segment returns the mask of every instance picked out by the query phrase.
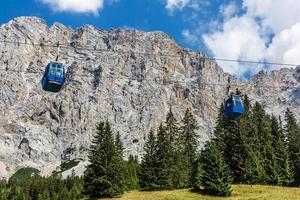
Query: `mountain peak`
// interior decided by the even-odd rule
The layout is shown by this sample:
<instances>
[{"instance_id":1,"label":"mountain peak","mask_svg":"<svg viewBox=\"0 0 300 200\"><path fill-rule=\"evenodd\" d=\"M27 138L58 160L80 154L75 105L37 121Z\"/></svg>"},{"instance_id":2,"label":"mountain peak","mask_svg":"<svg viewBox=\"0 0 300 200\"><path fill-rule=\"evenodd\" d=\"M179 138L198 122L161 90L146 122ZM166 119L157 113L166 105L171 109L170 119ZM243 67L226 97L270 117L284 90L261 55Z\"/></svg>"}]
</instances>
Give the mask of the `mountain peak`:
<instances>
[{"instance_id":1,"label":"mountain peak","mask_svg":"<svg viewBox=\"0 0 300 200\"><path fill-rule=\"evenodd\" d=\"M0 34L5 35L7 41L27 41L26 45L15 43L0 43L2 54L0 58L1 73L0 88L1 93L0 102L0 145L3 143L0 154L0 176L8 177L18 168L24 166L31 166L39 169L44 174L50 173L49 168L54 168L62 160L70 160L75 159L86 160L87 151L97 124L102 120L108 120L112 125L114 132L120 132L125 149L126 157L130 154L141 155L146 137L150 129L158 127L171 107L176 117L180 120L185 110L189 107L194 114L199 125L200 145L210 139L210 134L214 126L220 105L227 96L226 88L229 74L225 73L215 62L208 59L201 53L185 49L179 45L169 36L162 32L145 32L134 30L117 29L106 31L87 25L75 30L70 29L63 25L56 23L49 29L44 20L34 17L19 17L0 27ZM293 69L264 74L266 75L244 82L234 78L234 83L243 93L248 94L250 99L258 101L265 105L268 112L273 113L277 116L288 106L292 106L294 111L300 111L298 91L293 88L300 84ZM56 58L58 51L52 45L59 41L65 44L59 51L59 62L63 63L67 72L67 79L63 89L60 93L48 93L42 90L40 84L42 73L48 63ZM42 39L49 46L38 46ZM295 112L296 116L300 120L300 112ZM259 85L268 85L273 87L259 87Z\"/></svg>"}]
</instances>

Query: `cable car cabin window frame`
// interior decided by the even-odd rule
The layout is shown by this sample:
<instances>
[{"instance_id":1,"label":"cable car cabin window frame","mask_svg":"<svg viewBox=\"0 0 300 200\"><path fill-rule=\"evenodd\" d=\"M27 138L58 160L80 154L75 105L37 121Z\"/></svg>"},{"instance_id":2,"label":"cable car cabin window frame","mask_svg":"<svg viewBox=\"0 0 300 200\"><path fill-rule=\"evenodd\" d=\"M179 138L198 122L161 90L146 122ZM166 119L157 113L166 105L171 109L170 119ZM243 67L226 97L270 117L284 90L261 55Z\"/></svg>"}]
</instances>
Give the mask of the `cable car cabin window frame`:
<instances>
[{"instance_id":1,"label":"cable car cabin window frame","mask_svg":"<svg viewBox=\"0 0 300 200\"><path fill-rule=\"evenodd\" d=\"M45 72L43 76L42 81L43 88L45 91L56 92L60 91L64 84L65 80L65 72L64 67L62 63L53 62L49 62L47 66Z\"/></svg>"},{"instance_id":2,"label":"cable car cabin window frame","mask_svg":"<svg viewBox=\"0 0 300 200\"><path fill-rule=\"evenodd\" d=\"M232 100L234 104L237 103L242 103L242 100L240 96L238 96L234 95L233 97L232 95Z\"/></svg>"},{"instance_id":3,"label":"cable car cabin window frame","mask_svg":"<svg viewBox=\"0 0 300 200\"><path fill-rule=\"evenodd\" d=\"M51 63L47 65L49 66L48 67L47 74L49 74L53 76L61 78L65 77L64 68L63 69L62 64L58 63Z\"/></svg>"},{"instance_id":4,"label":"cable car cabin window frame","mask_svg":"<svg viewBox=\"0 0 300 200\"><path fill-rule=\"evenodd\" d=\"M225 102L225 106L224 111L226 116L230 119L235 119L237 118L245 112L244 104L242 100L242 97L238 95L233 95Z\"/></svg>"},{"instance_id":5,"label":"cable car cabin window frame","mask_svg":"<svg viewBox=\"0 0 300 200\"><path fill-rule=\"evenodd\" d=\"M64 70L64 69L62 65L63 64L57 63L55 64L56 68L56 76L60 77L62 77L60 78L65 77Z\"/></svg>"}]
</instances>

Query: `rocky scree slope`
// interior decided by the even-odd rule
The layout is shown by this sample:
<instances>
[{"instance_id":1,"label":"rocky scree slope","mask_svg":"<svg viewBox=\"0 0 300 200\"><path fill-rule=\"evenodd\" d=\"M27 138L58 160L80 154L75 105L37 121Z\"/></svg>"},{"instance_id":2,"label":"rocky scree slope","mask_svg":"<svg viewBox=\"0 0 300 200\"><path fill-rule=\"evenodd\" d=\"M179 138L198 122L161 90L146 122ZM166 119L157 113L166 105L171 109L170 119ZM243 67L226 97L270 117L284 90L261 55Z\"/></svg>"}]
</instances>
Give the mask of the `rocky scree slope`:
<instances>
[{"instance_id":1,"label":"rocky scree slope","mask_svg":"<svg viewBox=\"0 0 300 200\"><path fill-rule=\"evenodd\" d=\"M165 117L170 108L180 120L186 108L190 108L196 117L199 125L199 144L201 145L210 138L220 104L226 96L226 88L220 84L226 84L229 76L234 84L246 84L240 89L249 95L251 99L260 101L269 112L280 115L289 105L299 120L300 100L300 90L290 87L299 85L299 79L300 69L282 69L278 71L261 72L248 81L238 80L226 73L213 61L206 59L204 54L180 47L170 36L160 32L144 32L133 30L127 30L117 29L106 31L87 25L75 30L58 23L53 24L50 28L42 19L34 17L18 17L0 27L0 40L19 42L29 44L7 43L0 42L0 177L8 178L18 169L22 167L33 167L41 170L42 175L49 175L64 161L75 159L82 161L75 170L79 174L83 172L86 161L86 154L97 123L102 120L107 120L112 123L113 130L120 132L125 149L125 157L130 154L141 155L144 142L151 127L156 129ZM43 91L40 84L43 71L48 62L55 60L57 53L57 48L50 47L59 41L61 45L59 59L64 65L67 70L67 81L62 91L56 94ZM278 86L278 88L257 87L261 85L267 85Z\"/></svg>"}]
</instances>

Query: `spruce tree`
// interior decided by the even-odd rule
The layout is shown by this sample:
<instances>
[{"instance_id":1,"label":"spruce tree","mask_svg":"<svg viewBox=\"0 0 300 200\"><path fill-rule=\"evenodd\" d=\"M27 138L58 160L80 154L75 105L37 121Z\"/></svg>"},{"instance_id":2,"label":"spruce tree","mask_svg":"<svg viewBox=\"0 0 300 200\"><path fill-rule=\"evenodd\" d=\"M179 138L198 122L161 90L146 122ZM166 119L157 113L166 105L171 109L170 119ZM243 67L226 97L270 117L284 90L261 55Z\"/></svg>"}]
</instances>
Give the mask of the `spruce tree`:
<instances>
[{"instance_id":1,"label":"spruce tree","mask_svg":"<svg viewBox=\"0 0 300 200\"><path fill-rule=\"evenodd\" d=\"M200 158L200 154L199 154L196 159L192 164L191 179L191 186L193 191L196 192L200 192L202 187L202 167Z\"/></svg>"},{"instance_id":2,"label":"spruce tree","mask_svg":"<svg viewBox=\"0 0 300 200\"><path fill-rule=\"evenodd\" d=\"M144 147L144 154L142 158L140 170L139 175L140 186L142 190L157 190L159 189L158 176L157 178L158 172L158 168L157 147L156 138L152 129L150 132L147 140Z\"/></svg>"},{"instance_id":3,"label":"spruce tree","mask_svg":"<svg viewBox=\"0 0 300 200\"><path fill-rule=\"evenodd\" d=\"M126 179L127 190L134 190L139 189L139 180L138 176L139 170L139 165L137 156L130 155L128 158L128 161L126 163L127 178Z\"/></svg>"},{"instance_id":4,"label":"spruce tree","mask_svg":"<svg viewBox=\"0 0 300 200\"><path fill-rule=\"evenodd\" d=\"M259 103L255 103L254 107L251 106L248 98L245 94L244 102L245 108L245 113L241 119L240 125L241 133L245 150L244 163L244 170L242 182L250 184L265 184L268 176L266 170L265 166L267 161L266 162L265 156L267 151L264 150L264 142L268 141L267 143L269 147L271 143L270 136L269 139L265 141L265 136L270 134L270 121L265 114L265 112ZM267 130L268 134L262 134L266 132ZM264 131L264 127L266 127L266 131Z\"/></svg>"},{"instance_id":5,"label":"spruce tree","mask_svg":"<svg viewBox=\"0 0 300 200\"><path fill-rule=\"evenodd\" d=\"M118 131L115 139L115 144L117 148L117 150L119 151L119 155L120 153L123 157L123 152L124 150L123 145L121 139L120 133Z\"/></svg>"},{"instance_id":6,"label":"spruce tree","mask_svg":"<svg viewBox=\"0 0 300 200\"><path fill-rule=\"evenodd\" d=\"M288 152L287 146L285 141L285 137L282 128L281 122L280 118L280 124L278 121L276 117L272 115L271 121L272 145L275 151L276 167L277 167L278 179L273 182L277 185L287 185L290 183L291 175Z\"/></svg>"},{"instance_id":7,"label":"spruce tree","mask_svg":"<svg viewBox=\"0 0 300 200\"><path fill-rule=\"evenodd\" d=\"M242 160L242 172L240 173L241 177L239 179L241 183L250 183L252 184L261 182L260 181L259 174L260 162L256 154L257 148L256 144L257 142L257 138L253 121L252 114L252 107L249 100L247 95L245 95L244 98L244 102L245 112L242 117L240 121L240 133L242 141L243 146L244 156ZM262 165L261 168L263 169Z\"/></svg>"},{"instance_id":8,"label":"spruce tree","mask_svg":"<svg viewBox=\"0 0 300 200\"><path fill-rule=\"evenodd\" d=\"M267 183L274 184L278 184L279 177L275 150L273 144L271 124L271 119L258 102L252 107L246 94L244 100L245 112L240 118L234 121L228 119L224 116L223 105L221 105L217 121L217 125L214 134L216 143L219 149L222 150L223 155L226 162L229 166L234 178L234 182L239 183L258 183L263 184Z\"/></svg>"},{"instance_id":9,"label":"spruce tree","mask_svg":"<svg viewBox=\"0 0 300 200\"><path fill-rule=\"evenodd\" d=\"M190 109L187 109L183 118L182 123L180 139L181 145L182 147L183 165L185 167L186 173L189 179L189 186L193 185L192 184L192 165L196 162L196 158L198 147L198 136L197 132L196 132L198 128L197 123Z\"/></svg>"},{"instance_id":10,"label":"spruce tree","mask_svg":"<svg viewBox=\"0 0 300 200\"><path fill-rule=\"evenodd\" d=\"M226 119L224 112L224 104L222 103L219 109L219 110L216 123L216 127L213 133L214 139L217 145L220 149L224 150L226 145L225 140L225 129L227 120Z\"/></svg>"},{"instance_id":11,"label":"spruce tree","mask_svg":"<svg viewBox=\"0 0 300 200\"><path fill-rule=\"evenodd\" d=\"M285 115L286 126L285 129L287 136L288 148L290 159L291 167L293 171L293 185L296 186L300 186L300 128L292 112L288 109L287 108Z\"/></svg>"},{"instance_id":12,"label":"spruce tree","mask_svg":"<svg viewBox=\"0 0 300 200\"><path fill-rule=\"evenodd\" d=\"M177 121L171 109L170 109L167 115L165 123L165 128L166 136L167 136L169 141L172 146L172 149L173 151L177 149L179 140L179 129Z\"/></svg>"},{"instance_id":13,"label":"spruce tree","mask_svg":"<svg viewBox=\"0 0 300 200\"><path fill-rule=\"evenodd\" d=\"M224 116L224 107L222 103L219 113L217 121L217 125L214 134L215 140L218 148L222 150L223 155L226 162L229 166L233 174L236 183L242 182L244 178L245 172L245 163L246 151L245 142L241 130L241 125L240 120L233 121L228 119Z\"/></svg>"},{"instance_id":14,"label":"spruce tree","mask_svg":"<svg viewBox=\"0 0 300 200\"><path fill-rule=\"evenodd\" d=\"M171 144L170 138L170 134L167 134L165 127L161 124L158 129L157 136L156 144L157 172L156 177L157 175L157 183L159 187L158 189L164 190L165 189L173 189L173 182L174 176L173 178L174 166L174 155L173 148L174 148Z\"/></svg>"},{"instance_id":15,"label":"spruce tree","mask_svg":"<svg viewBox=\"0 0 300 200\"><path fill-rule=\"evenodd\" d=\"M188 186L189 178L189 170L185 164L186 162L185 163L186 158L183 151L184 149L183 144L181 141L181 136L178 124L176 119L171 109L167 115L165 124L164 131L166 135L166 139L169 140L164 144L167 144L168 152L169 154L167 160L168 170L167 168L169 179L170 177L171 184L169 189L175 189L184 188Z\"/></svg>"},{"instance_id":16,"label":"spruce tree","mask_svg":"<svg viewBox=\"0 0 300 200\"><path fill-rule=\"evenodd\" d=\"M123 180L123 184L122 184L124 188L122 189L125 191L130 189L130 187L128 187L127 179L128 175L126 166L126 162L123 158L123 154L124 150L123 144L121 140L121 137L119 132L117 132L116 136L114 142L115 140L115 145L117 153L117 156L119 156L119 159L123 161L122 162L120 165L120 171L122 174Z\"/></svg>"},{"instance_id":17,"label":"spruce tree","mask_svg":"<svg viewBox=\"0 0 300 200\"><path fill-rule=\"evenodd\" d=\"M270 116L266 113L261 105L257 102L256 102L253 109L253 117L255 129L254 130L257 141L256 142L256 146L258 158L263 167L264 171L265 172L261 174L260 181L261 184L276 184L276 180L278 179L278 174L276 169L277 169L275 157L275 151L272 145L271 125L271 121Z\"/></svg>"},{"instance_id":18,"label":"spruce tree","mask_svg":"<svg viewBox=\"0 0 300 200\"><path fill-rule=\"evenodd\" d=\"M211 141L206 144L204 149L201 153L202 174L201 179L201 184L205 193L210 195L221 196L230 196L232 191L231 188L232 179L231 174L229 167L224 160L223 156L221 152L214 141Z\"/></svg>"},{"instance_id":19,"label":"spruce tree","mask_svg":"<svg viewBox=\"0 0 300 200\"><path fill-rule=\"evenodd\" d=\"M89 150L89 160L91 164L87 166L87 168L84 174L84 193L91 198L112 197L121 195L124 191L124 163L121 155L116 146L114 141L110 124L107 122L101 122L97 127L97 132L95 135Z\"/></svg>"}]
</instances>

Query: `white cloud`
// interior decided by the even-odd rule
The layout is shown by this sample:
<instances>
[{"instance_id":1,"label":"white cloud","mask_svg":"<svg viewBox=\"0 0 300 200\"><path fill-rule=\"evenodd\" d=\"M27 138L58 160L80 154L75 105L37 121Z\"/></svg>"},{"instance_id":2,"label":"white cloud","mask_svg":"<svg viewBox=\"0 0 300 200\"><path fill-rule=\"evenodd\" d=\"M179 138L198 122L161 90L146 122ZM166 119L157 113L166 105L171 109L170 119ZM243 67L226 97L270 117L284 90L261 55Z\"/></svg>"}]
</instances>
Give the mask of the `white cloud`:
<instances>
[{"instance_id":1,"label":"white cloud","mask_svg":"<svg viewBox=\"0 0 300 200\"><path fill-rule=\"evenodd\" d=\"M300 15L299 11L300 7L300 0L244 0L243 5L247 10L247 14L252 16L261 18L264 27L266 26L272 29L276 33L287 28L289 28L300 21Z\"/></svg>"},{"instance_id":2,"label":"white cloud","mask_svg":"<svg viewBox=\"0 0 300 200\"><path fill-rule=\"evenodd\" d=\"M259 27L252 18L246 16L239 18L240 17L235 17L224 23L222 31L211 33L213 34L205 35L203 37L204 41L209 49L210 49L217 58L245 59L246 58L250 60L260 60L264 58L265 47L264 42L260 36L259 31ZM242 67L237 63L221 62L220 64L226 72L237 75L241 76L245 74L250 72L254 73L261 69L256 69L253 72L252 66L246 66L246 65Z\"/></svg>"},{"instance_id":3,"label":"white cloud","mask_svg":"<svg viewBox=\"0 0 300 200\"><path fill-rule=\"evenodd\" d=\"M181 10L186 7L187 7L193 10L194 11L200 11L202 7L210 5L211 1L210 3L211 0L163 0L166 2L166 6L165 6L168 11L172 14L176 9Z\"/></svg>"},{"instance_id":4,"label":"white cloud","mask_svg":"<svg viewBox=\"0 0 300 200\"><path fill-rule=\"evenodd\" d=\"M220 23L221 27L210 33L203 35L204 42L211 51L215 57L246 60L261 61L275 62L296 64L300 64L300 1L298 0L269 0L243 0L243 6L246 12L240 16L235 15L240 10L237 10L229 4L220 8L220 12L224 17L224 21ZM246 74L255 73L265 66L248 64L243 65L235 63L218 62L225 71L236 75L242 77ZM272 66L273 69L279 66Z\"/></svg>"},{"instance_id":5,"label":"white cloud","mask_svg":"<svg viewBox=\"0 0 300 200\"><path fill-rule=\"evenodd\" d=\"M186 29L182 31L181 34L184 39L187 43L197 43L198 41L198 36L195 34L194 34L189 30Z\"/></svg>"},{"instance_id":6,"label":"white cloud","mask_svg":"<svg viewBox=\"0 0 300 200\"><path fill-rule=\"evenodd\" d=\"M190 3L190 0L167 0L166 8L170 11L173 12L175 8L176 9L182 9Z\"/></svg>"},{"instance_id":7,"label":"white cloud","mask_svg":"<svg viewBox=\"0 0 300 200\"><path fill-rule=\"evenodd\" d=\"M100 10L103 6L103 0L40 0L42 3L47 4L55 11L58 12L65 12L84 13L93 13L94 15L98 15Z\"/></svg>"},{"instance_id":8,"label":"white cloud","mask_svg":"<svg viewBox=\"0 0 300 200\"><path fill-rule=\"evenodd\" d=\"M266 56L267 60L274 62L279 62L293 64L300 63L300 23L297 23L289 29L285 29L280 32L273 38L272 42L266 52Z\"/></svg>"},{"instance_id":9,"label":"white cloud","mask_svg":"<svg viewBox=\"0 0 300 200\"><path fill-rule=\"evenodd\" d=\"M228 19L236 14L239 10L239 9L235 2L232 2L227 5L221 5L220 7L220 11L223 15L226 21L226 19Z\"/></svg>"}]
</instances>

